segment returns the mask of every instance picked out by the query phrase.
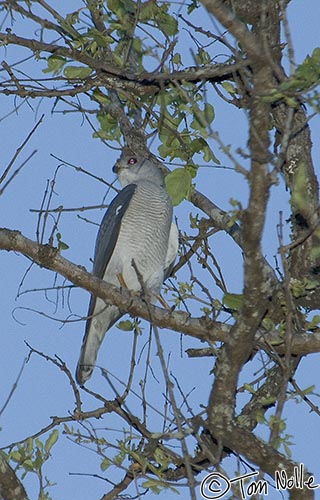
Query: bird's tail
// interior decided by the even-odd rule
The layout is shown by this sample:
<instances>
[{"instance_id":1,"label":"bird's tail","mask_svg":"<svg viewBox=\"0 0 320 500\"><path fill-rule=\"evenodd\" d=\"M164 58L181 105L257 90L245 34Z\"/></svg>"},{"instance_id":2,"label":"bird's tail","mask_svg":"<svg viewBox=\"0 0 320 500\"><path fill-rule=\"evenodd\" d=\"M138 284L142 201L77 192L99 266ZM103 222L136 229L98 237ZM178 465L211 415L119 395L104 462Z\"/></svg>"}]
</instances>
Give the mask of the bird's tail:
<instances>
[{"instance_id":1,"label":"bird's tail","mask_svg":"<svg viewBox=\"0 0 320 500\"><path fill-rule=\"evenodd\" d=\"M107 331L122 315L122 314L118 307L111 305L105 305L102 311L98 313L95 311L91 318L87 322L86 329L81 349L80 357L78 363L76 371L76 380L80 385L84 385L87 380L91 377L96 361L98 351Z\"/></svg>"}]
</instances>

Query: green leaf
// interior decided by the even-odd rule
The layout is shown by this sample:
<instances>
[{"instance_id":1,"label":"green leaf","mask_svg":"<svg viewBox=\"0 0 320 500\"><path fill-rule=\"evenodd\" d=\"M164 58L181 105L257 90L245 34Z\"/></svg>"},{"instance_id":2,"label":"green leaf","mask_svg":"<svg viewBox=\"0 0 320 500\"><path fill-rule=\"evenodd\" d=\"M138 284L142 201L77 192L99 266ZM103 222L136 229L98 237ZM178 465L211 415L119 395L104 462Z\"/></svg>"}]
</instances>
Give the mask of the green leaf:
<instances>
[{"instance_id":1,"label":"green leaf","mask_svg":"<svg viewBox=\"0 0 320 500\"><path fill-rule=\"evenodd\" d=\"M295 109L299 107L300 105L299 100L293 97L290 97L284 96L284 99L287 105L292 108Z\"/></svg>"},{"instance_id":2,"label":"green leaf","mask_svg":"<svg viewBox=\"0 0 320 500\"><path fill-rule=\"evenodd\" d=\"M167 14L162 14L160 18L160 15L157 20L157 23L162 32L168 37L176 35L178 31L178 24L176 20L171 15Z\"/></svg>"},{"instance_id":3,"label":"green leaf","mask_svg":"<svg viewBox=\"0 0 320 500\"><path fill-rule=\"evenodd\" d=\"M237 294L225 293L222 300L223 304L227 307L233 310L238 311L241 309L243 301L243 295L241 294Z\"/></svg>"},{"instance_id":4,"label":"green leaf","mask_svg":"<svg viewBox=\"0 0 320 500\"><path fill-rule=\"evenodd\" d=\"M100 465L100 469L103 471L104 471L110 466L112 462L106 457L105 457L101 463Z\"/></svg>"},{"instance_id":5,"label":"green leaf","mask_svg":"<svg viewBox=\"0 0 320 500\"><path fill-rule=\"evenodd\" d=\"M88 77L89 77L93 70L90 68L86 66L67 66L64 70L64 74L67 78L72 79L84 79Z\"/></svg>"},{"instance_id":6,"label":"green leaf","mask_svg":"<svg viewBox=\"0 0 320 500\"><path fill-rule=\"evenodd\" d=\"M102 130L107 131L105 132L110 132L113 128L117 126L118 124L117 120L112 116L109 114L104 112L97 115L97 118L100 124Z\"/></svg>"},{"instance_id":7,"label":"green leaf","mask_svg":"<svg viewBox=\"0 0 320 500\"><path fill-rule=\"evenodd\" d=\"M198 65L203 65L210 64L211 62L211 58L209 53L202 48L201 47L198 51L198 52L195 57L196 61Z\"/></svg>"},{"instance_id":8,"label":"green leaf","mask_svg":"<svg viewBox=\"0 0 320 500\"><path fill-rule=\"evenodd\" d=\"M125 320L121 321L116 325L118 329L122 330L123 331L133 331L134 329L134 322L130 320Z\"/></svg>"},{"instance_id":9,"label":"green leaf","mask_svg":"<svg viewBox=\"0 0 320 500\"><path fill-rule=\"evenodd\" d=\"M99 47L108 47L113 41L112 37L106 34L104 34L97 30L97 29L92 28L87 31L86 39L88 37L92 39L96 42Z\"/></svg>"},{"instance_id":10,"label":"green leaf","mask_svg":"<svg viewBox=\"0 0 320 500\"><path fill-rule=\"evenodd\" d=\"M152 479L145 481L142 485L144 488L149 489L153 492L152 493L157 495L161 493L162 489L163 489L161 483L159 483L159 481Z\"/></svg>"},{"instance_id":11,"label":"green leaf","mask_svg":"<svg viewBox=\"0 0 320 500\"><path fill-rule=\"evenodd\" d=\"M49 436L45 443L45 450L48 454L52 448L57 441L59 437L59 433L58 429L54 429L50 435Z\"/></svg>"},{"instance_id":12,"label":"green leaf","mask_svg":"<svg viewBox=\"0 0 320 500\"><path fill-rule=\"evenodd\" d=\"M23 464L24 469L29 471L33 471L35 468L33 461L30 459L26 459L25 461L24 459L22 466Z\"/></svg>"},{"instance_id":13,"label":"green leaf","mask_svg":"<svg viewBox=\"0 0 320 500\"><path fill-rule=\"evenodd\" d=\"M62 238L61 233L57 233L56 236L58 243L58 247L59 251L65 250L69 249L69 245L64 242L63 242L61 238Z\"/></svg>"},{"instance_id":14,"label":"green leaf","mask_svg":"<svg viewBox=\"0 0 320 500\"><path fill-rule=\"evenodd\" d=\"M255 394L256 392L251 384L245 383L243 386L245 390L246 390L252 394Z\"/></svg>"},{"instance_id":15,"label":"green leaf","mask_svg":"<svg viewBox=\"0 0 320 500\"><path fill-rule=\"evenodd\" d=\"M190 14L196 9L199 7L197 0L192 0L190 4L186 4L188 5L187 13Z\"/></svg>"},{"instance_id":16,"label":"green leaf","mask_svg":"<svg viewBox=\"0 0 320 500\"><path fill-rule=\"evenodd\" d=\"M230 94L233 95L237 93L237 90L235 86L229 82L222 82L221 84L224 89Z\"/></svg>"},{"instance_id":17,"label":"green leaf","mask_svg":"<svg viewBox=\"0 0 320 500\"><path fill-rule=\"evenodd\" d=\"M186 168L190 174L192 178L192 179L196 177L198 170L198 166L193 163L188 163L190 164L186 165Z\"/></svg>"},{"instance_id":18,"label":"green leaf","mask_svg":"<svg viewBox=\"0 0 320 500\"><path fill-rule=\"evenodd\" d=\"M36 447L39 451L43 452L44 448L44 446L42 442L39 438L36 438L35 441Z\"/></svg>"},{"instance_id":19,"label":"green leaf","mask_svg":"<svg viewBox=\"0 0 320 500\"><path fill-rule=\"evenodd\" d=\"M188 198L190 194L192 187L192 178L190 173L187 169L183 168L176 169L165 177L165 183L167 191L171 198L174 206L180 204L183 200Z\"/></svg>"},{"instance_id":20,"label":"green leaf","mask_svg":"<svg viewBox=\"0 0 320 500\"><path fill-rule=\"evenodd\" d=\"M66 64L67 60L63 57L56 55L51 55L47 60L48 67L42 70L44 74L45 73L52 73L55 75L59 74L62 70L63 66Z\"/></svg>"},{"instance_id":21,"label":"green leaf","mask_svg":"<svg viewBox=\"0 0 320 500\"><path fill-rule=\"evenodd\" d=\"M173 64L180 65L182 64L181 56L180 53L176 53L173 57L172 60Z\"/></svg>"},{"instance_id":22,"label":"green leaf","mask_svg":"<svg viewBox=\"0 0 320 500\"><path fill-rule=\"evenodd\" d=\"M303 396L310 395L308 394L313 394L315 390L315 385L312 385L308 387L307 388L302 390Z\"/></svg>"},{"instance_id":23,"label":"green leaf","mask_svg":"<svg viewBox=\"0 0 320 500\"><path fill-rule=\"evenodd\" d=\"M207 146L207 142L201 137L198 138L193 140L192 139L191 148L193 153L198 153L204 150Z\"/></svg>"},{"instance_id":24,"label":"green leaf","mask_svg":"<svg viewBox=\"0 0 320 500\"><path fill-rule=\"evenodd\" d=\"M95 100L101 104L109 104L110 102L110 98L106 95L98 88L96 88L93 93L93 96Z\"/></svg>"},{"instance_id":25,"label":"green leaf","mask_svg":"<svg viewBox=\"0 0 320 500\"><path fill-rule=\"evenodd\" d=\"M168 489L175 493L176 494L180 494L180 492L169 484L164 481L153 479L149 479L142 484L143 487L146 488L150 489L153 493L157 495L161 493L163 490Z\"/></svg>"},{"instance_id":26,"label":"green leaf","mask_svg":"<svg viewBox=\"0 0 320 500\"><path fill-rule=\"evenodd\" d=\"M79 22L80 12L80 10L67 14L67 15L65 19L66 24L70 25L68 26L72 26L75 24Z\"/></svg>"},{"instance_id":27,"label":"green leaf","mask_svg":"<svg viewBox=\"0 0 320 500\"><path fill-rule=\"evenodd\" d=\"M31 454L33 451L34 446L34 442L32 438L30 436L27 440L25 447L28 454Z\"/></svg>"},{"instance_id":28,"label":"green leaf","mask_svg":"<svg viewBox=\"0 0 320 500\"><path fill-rule=\"evenodd\" d=\"M215 111L212 105L207 103L206 103L203 110L198 109L196 114L190 125L193 129L201 131L207 127L211 124L215 117Z\"/></svg>"},{"instance_id":29,"label":"green leaf","mask_svg":"<svg viewBox=\"0 0 320 500\"><path fill-rule=\"evenodd\" d=\"M283 443L284 448L286 456L287 455L290 459L292 456L292 452L289 446L285 443Z\"/></svg>"},{"instance_id":30,"label":"green leaf","mask_svg":"<svg viewBox=\"0 0 320 500\"><path fill-rule=\"evenodd\" d=\"M320 322L320 315L315 315L312 319L308 324L308 330L318 329Z\"/></svg>"},{"instance_id":31,"label":"green leaf","mask_svg":"<svg viewBox=\"0 0 320 500\"><path fill-rule=\"evenodd\" d=\"M275 325L272 319L268 317L264 317L262 321L263 326L265 329L270 331L271 330L275 328Z\"/></svg>"},{"instance_id":32,"label":"green leaf","mask_svg":"<svg viewBox=\"0 0 320 500\"><path fill-rule=\"evenodd\" d=\"M221 163L214 154L211 148L210 148L208 144L204 149L203 152L203 157L206 162L210 162L212 160L215 164L220 165Z\"/></svg>"},{"instance_id":33,"label":"green leaf","mask_svg":"<svg viewBox=\"0 0 320 500\"><path fill-rule=\"evenodd\" d=\"M10 458L10 460L12 460L18 463L21 461L22 457L21 453L18 451L14 451L12 452L11 452L9 456Z\"/></svg>"}]
</instances>

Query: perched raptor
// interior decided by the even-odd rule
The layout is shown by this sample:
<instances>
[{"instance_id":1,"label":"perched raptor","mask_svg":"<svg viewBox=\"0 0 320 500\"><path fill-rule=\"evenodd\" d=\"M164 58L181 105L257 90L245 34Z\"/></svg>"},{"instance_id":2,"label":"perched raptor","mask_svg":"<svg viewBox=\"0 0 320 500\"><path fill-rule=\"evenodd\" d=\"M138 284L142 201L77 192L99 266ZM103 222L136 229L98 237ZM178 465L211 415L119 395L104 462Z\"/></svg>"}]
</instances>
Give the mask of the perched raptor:
<instances>
[{"instance_id":1,"label":"perched raptor","mask_svg":"<svg viewBox=\"0 0 320 500\"><path fill-rule=\"evenodd\" d=\"M165 189L163 176L156 164L148 159L139 157L125 149L113 168L123 188L111 203L101 223L96 242L93 269L93 274L103 280L116 286L124 286L133 291L141 291L141 280L150 297L152 302L156 302L163 282L170 274L178 249L178 233L176 225L172 221L172 203ZM94 368L98 351L106 332L125 313L116 306L108 304L92 295L89 307L87 323L76 374L77 382L82 385L91 377Z\"/></svg>"}]
</instances>

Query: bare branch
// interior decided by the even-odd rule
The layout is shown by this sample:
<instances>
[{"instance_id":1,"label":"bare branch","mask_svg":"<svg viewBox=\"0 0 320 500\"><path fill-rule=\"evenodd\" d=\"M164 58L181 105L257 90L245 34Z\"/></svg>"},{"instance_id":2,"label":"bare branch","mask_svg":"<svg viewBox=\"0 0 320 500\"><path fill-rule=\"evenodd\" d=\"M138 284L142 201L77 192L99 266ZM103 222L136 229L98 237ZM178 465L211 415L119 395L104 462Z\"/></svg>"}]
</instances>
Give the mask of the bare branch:
<instances>
[{"instance_id":1,"label":"bare branch","mask_svg":"<svg viewBox=\"0 0 320 500\"><path fill-rule=\"evenodd\" d=\"M25 139L22 144L18 147L15 153L10 161L8 165L5 169L0 178L0 185L4 181L15 161L23 149L29 141L34 133L41 123L43 121L44 115L42 115ZM1 195L5 188L2 188L0 193ZM19 171L22 168L20 167L21 168L17 170ZM11 181L12 179L14 177L11 177Z\"/></svg>"}]
</instances>

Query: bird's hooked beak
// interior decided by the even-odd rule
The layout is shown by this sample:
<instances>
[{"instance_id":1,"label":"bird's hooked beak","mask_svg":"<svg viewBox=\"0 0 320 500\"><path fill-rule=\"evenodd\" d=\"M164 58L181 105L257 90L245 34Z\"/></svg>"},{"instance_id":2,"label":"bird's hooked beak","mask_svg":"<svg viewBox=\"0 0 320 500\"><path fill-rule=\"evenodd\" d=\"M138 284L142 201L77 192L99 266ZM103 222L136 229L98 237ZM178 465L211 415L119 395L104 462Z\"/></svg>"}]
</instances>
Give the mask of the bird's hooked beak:
<instances>
[{"instance_id":1,"label":"bird's hooked beak","mask_svg":"<svg viewBox=\"0 0 320 500\"><path fill-rule=\"evenodd\" d=\"M119 161L117 161L113 167L112 170L114 173L118 174L121 167L119 163Z\"/></svg>"}]
</instances>

